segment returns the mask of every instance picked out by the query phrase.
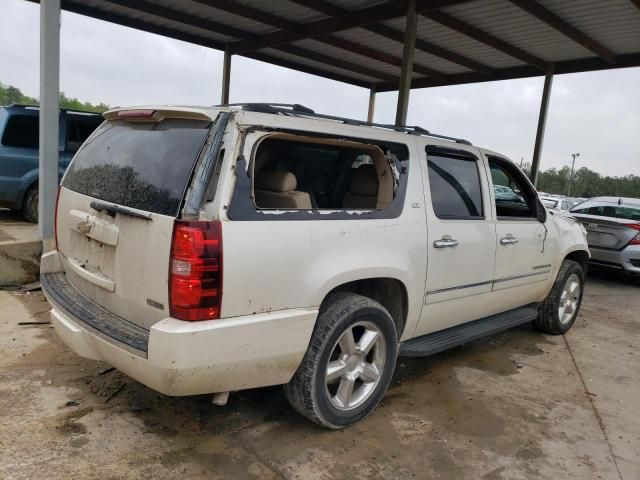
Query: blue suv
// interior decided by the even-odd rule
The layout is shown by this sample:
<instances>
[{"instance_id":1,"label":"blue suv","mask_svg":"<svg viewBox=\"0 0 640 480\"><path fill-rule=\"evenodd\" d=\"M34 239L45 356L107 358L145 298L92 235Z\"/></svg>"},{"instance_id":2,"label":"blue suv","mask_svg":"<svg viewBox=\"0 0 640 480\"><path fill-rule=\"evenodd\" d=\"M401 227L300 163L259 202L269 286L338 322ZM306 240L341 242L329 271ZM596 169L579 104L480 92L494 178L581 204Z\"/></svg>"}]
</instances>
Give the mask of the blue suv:
<instances>
[{"instance_id":1,"label":"blue suv","mask_svg":"<svg viewBox=\"0 0 640 480\"><path fill-rule=\"evenodd\" d=\"M26 220L36 223L38 218L38 179L39 107L19 105L0 107L0 207L21 211ZM59 145L59 177L61 178L75 153L86 139L103 120L100 114L62 110L60 114Z\"/></svg>"}]
</instances>

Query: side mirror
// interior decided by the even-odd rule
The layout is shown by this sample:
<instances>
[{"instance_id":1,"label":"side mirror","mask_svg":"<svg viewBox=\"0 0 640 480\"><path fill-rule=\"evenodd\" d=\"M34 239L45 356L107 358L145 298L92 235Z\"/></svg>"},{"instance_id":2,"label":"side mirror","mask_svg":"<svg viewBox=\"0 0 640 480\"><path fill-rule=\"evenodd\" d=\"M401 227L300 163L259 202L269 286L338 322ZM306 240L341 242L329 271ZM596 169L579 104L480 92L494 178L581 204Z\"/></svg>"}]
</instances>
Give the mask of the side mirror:
<instances>
[{"instance_id":1,"label":"side mirror","mask_svg":"<svg viewBox=\"0 0 640 480\"><path fill-rule=\"evenodd\" d=\"M547 210L539 199L537 199L536 204L536 214L537 220L541 223L545 223L547 219Z\"/></svg>"}]
</instances>

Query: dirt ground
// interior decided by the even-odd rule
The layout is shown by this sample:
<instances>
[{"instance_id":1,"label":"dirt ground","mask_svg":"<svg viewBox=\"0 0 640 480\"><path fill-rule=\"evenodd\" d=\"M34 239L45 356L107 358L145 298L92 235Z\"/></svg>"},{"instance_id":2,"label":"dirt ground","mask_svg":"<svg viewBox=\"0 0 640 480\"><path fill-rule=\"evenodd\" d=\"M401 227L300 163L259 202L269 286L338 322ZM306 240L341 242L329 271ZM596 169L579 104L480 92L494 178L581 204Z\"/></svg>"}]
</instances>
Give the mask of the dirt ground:
<instances>
[{"instance_id":1,"label":"dirt ground","mask_svg":"<svg viewBox=\"0 0 640 480\"><path fill-rule=\"evenodd\" d=\"M212 407L210 395L174 399L159 394L101 363L83 359L67 350L49 325L17 325L22 321L48 321L48 306L40 292L0 291L0 479L66 478L109 479L131 478L238 479L503 479L614 479L637 480L640 476L640 287L613 276L591 275L579 320L566 337L545 336L525 327L426 359L399 359L395 380L378 411L351 429L336 432L323 430L300 417L288 405L280 387L267 388L233 394L227 407Z\"/></svg>"}]
</instances>

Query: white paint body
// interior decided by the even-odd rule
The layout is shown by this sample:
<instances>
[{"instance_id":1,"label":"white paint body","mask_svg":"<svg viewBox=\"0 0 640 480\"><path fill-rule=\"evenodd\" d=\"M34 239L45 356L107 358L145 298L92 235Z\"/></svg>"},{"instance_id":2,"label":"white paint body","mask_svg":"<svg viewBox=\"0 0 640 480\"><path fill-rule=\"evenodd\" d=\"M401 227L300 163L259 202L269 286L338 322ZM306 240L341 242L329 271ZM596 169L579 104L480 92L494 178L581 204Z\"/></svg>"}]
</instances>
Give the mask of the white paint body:
<instances>
[{"instance_id":1,"label":"white paint body","mask_svg":"<svg viewBox=\"0 0 640 480\"><path fill-rule=\"evenodd\" d=\"M322 301L331 290L350 281L372 278L391 278L403 283L408 299L406 321L401 341L542 300L548 295L563 259L573 251L588 251L583 229L571 219L548 215L545 225L537 221L499 221L496 216L486 150L429 137L409 135L385 129L345 125L337 122L240 111L235 111L225 136L225 153L216 196L201 212L201 219L222 221L224 274L221 320L182 322L147 304L146 298L168 305L167 280L172 218L153 214L153 222L146 223L118 216L113 219L97 213L105 244L100 255L114 255L111 271L99 272L98 279L79 275L68 254L88 247L72 233L83 212L89 212L90 198L62 188L58 206L58 241L67 254L53 250L43 255L42 273L64 271L75 289L106 309L149 330L148 357L139 356L94 333L52 300L52 322L60 336L78 355L106 361L142 383L171 396L219 392L286 383L293 376L306 351ZM236 177L234 169L239 154L251 159L253 144L268 132L244 135L245 129L259 127L404 143L411 159L403 211L396 219L278 220L276 211L272 221L233 221L226 216ZM485 220L478 221L439 220L431 207L425 147L429 144L470 151L480 159ZM456 249L435 249L432 242L447 234L460 241ZM520 239L517 245L502 246L498 239L509 233ZM181 109L215 118L220 109ZM116 287L111 291L99 274L111 279ZM542 273L531 269L547 264ZM108 245L117 242L117 254Z\"/></svg>"}]
</instances>

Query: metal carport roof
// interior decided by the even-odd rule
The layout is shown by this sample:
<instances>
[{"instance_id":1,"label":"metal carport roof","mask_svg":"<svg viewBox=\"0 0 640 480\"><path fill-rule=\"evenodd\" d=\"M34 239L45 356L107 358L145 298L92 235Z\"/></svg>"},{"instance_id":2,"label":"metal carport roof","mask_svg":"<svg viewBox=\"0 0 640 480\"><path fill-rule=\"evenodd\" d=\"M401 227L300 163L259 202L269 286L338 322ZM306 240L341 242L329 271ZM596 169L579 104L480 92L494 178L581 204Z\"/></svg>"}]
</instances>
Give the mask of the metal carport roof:
<instances>
[{"instance_id":1,"label":"metal carport roof","mask_svg":"<svg viewBox=\"0 0 640 480\"><path fill-rule=\"evenodd\" d=\"M519 78L545 75L545 79L530 175L535 184L542 147L552 81L555 74L640 66L640 0L217 0L45 0L40 5L40 163L40 228L43 241L53 243L53 208L57 183L60 31L60 9L223 51L222 103L228 103L231 61L235 54L370 89L368 120L372 119L376 92L399 90L395 125L406 125L410 89Z\"/></svg>"},{"instance_id":2,"label":"metal carport roof","mask_svg":"<svg viewBox=\"0 0 640 480\"><path fill-rule=\"evenodd\" d=\"M398 89L401 72L406 10L403 2L381 2L377 0L182 0L62 0L62 9L88 16L282 66L382 92ZM554 64L555 74L635 66L640 66L640 0L417 0L418 21L411 88L449 85L544 75L549 64Z\"/></svg>"}]
</instances>

